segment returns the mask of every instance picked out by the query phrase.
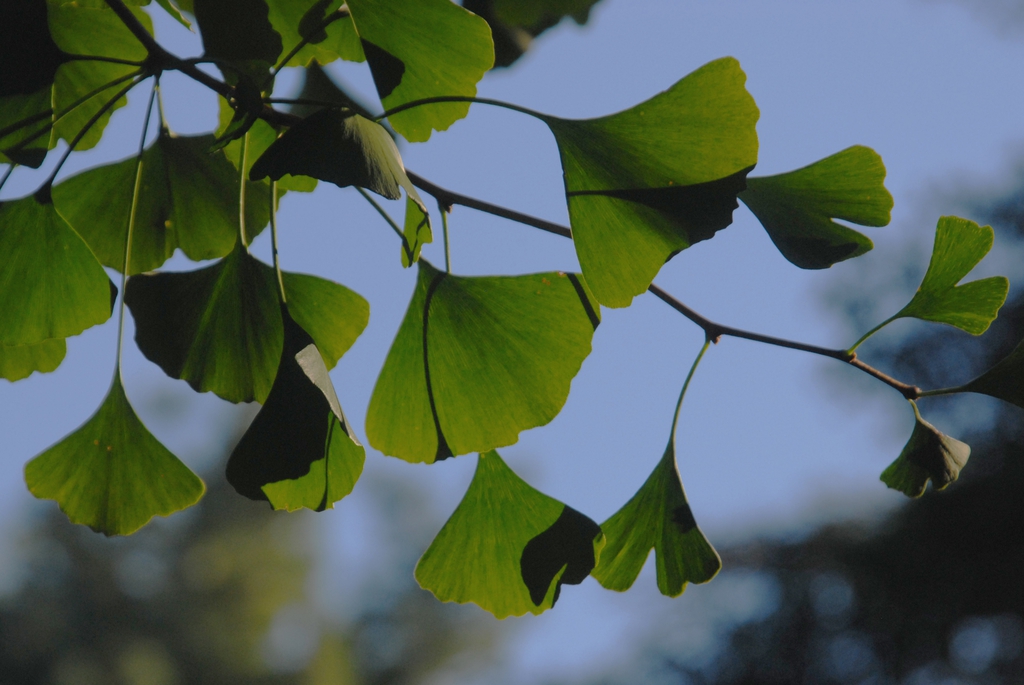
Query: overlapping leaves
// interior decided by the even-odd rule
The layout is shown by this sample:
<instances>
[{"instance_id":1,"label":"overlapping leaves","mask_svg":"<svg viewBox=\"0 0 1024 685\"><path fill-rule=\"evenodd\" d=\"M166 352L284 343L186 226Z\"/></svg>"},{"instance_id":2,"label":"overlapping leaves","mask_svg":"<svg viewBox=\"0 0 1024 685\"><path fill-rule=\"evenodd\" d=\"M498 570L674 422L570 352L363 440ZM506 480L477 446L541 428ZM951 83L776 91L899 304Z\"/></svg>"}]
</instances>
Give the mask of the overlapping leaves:
<instances>
[{"instance_id":1,"label":"overlapping leaves","mask_svg":"<svg viewBox=\"0 0 1024 685\"><path fill-rule=\"evenodd\" d=\"M679 251L708 238L731 223L738 193L746 188L746 175L756 162L758 146L755 127L759 112L744 86L745 76L735 59L727 58L708 63L650 100L615 115L586 120L569 120L543 116L555 137L560 151L573 237L582 270L597 299L606 306L626 307L633 297L645 291L665 261Z\"/></svg>"},{"instance_id":2,"label":"overlapping leaves","mask_svg":"<svg viewBox=\"0 0 1024 685\"><path fill-rule=\"evenodd\" d=\"M458 277L436 270L421 258L417 283L411 302L381 372L370 401L366 426L369 443L384 453L412 462L431 462L457 455L513 444L521 431L548 423L557 415L567 398L571 382L591 348L591 339L599 322L598 307L579 275L556 272L507 277Z\"/></svg>"},{"instance_id":3,"label":"overlapping leaves","mask_svg":"<svg viewBox=\"0 0 1024 685\"><path fill-rule=\"evenodd\" d=\"M592 570L604 544L604 535L596 523L576 510L534 489L514 473L495 451L479 455L475 475L465 496L418 563L415 572L417 581L442 601L473 602L500 618L540 613L552 607L558 599L562 584L580 584Z\"/></svg>"}]
</instances>

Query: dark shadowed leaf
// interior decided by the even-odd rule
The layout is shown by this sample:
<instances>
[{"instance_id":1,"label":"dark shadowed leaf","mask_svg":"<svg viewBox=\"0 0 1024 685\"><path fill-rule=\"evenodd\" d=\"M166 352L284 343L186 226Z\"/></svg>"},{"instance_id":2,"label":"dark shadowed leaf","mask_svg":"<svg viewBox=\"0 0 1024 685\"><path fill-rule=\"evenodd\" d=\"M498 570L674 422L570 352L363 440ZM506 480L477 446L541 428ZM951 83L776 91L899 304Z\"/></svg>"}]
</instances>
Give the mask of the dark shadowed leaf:
<instances>
[{"instance_id":1,"label":"dark shadowed leaf","mask_svg":"<svg viewBox=\"0 0 1024 685\"><path fill-rule=\"evenodd\" d=\"M638 492L617 512L601 526L607 538L607 543L593 575L606 588L623 592L631 587L653 548L656 556L657 584L661 594L672 597L682 594L688 582L703 583L712 579L721 568L721 560L696 523L684 492L675 459L675 443L673 437L659 463Z\"/></svg>"},{"instance_id":2,"label":"dark shadowed leaf","mask_svg":"<svg viewBox=\"0 0 1024 685\"><path fill-rule=\"evenodd\" d=\"M0 203L0 252L3 256L3 267L0 271L0 344L9 346L29 344L49 339L61 339L73 336L92 326L106 321L110 316L110 281L88 246L58 213L51 203L41 203L33 195L17 200Z\"/></svg>"},{"instance_id":3,"label":"dark shadowed leaf","mask_svg":"<svg viewBox=\"0 0 1024 685\"><path fill-rule=\"evenodd\" d=\"M83 7L76 3L52 3L49 10L49 22L52 36L57 45L67 53L83 55L112 57L136 61L145 60L148 54L145 48L124 25L113 11L106 7ZM90 93L138 69L134 66L102 62L77 60L64 63L56 72L51 105L56 112L62 112ZM60 138L70 141L116 92L120 86L111 86L90 98L54 124L52 143ZM126 103L126 98L122 98L105 113L82 139L76 149L83 150L93 147L100 139L112 112ZM129 8L146 29L152 33L152 24L148 15L140 9Z\"/></svg>"},{"instance_id":4,"label":"dark shadowed leaf","mask_svg":"<svg viewBox=\"0 0 1024 685\"><path fill-rule=\"evenodd\" d=\"M143 173L132 245L131 275L152 270L162 265L179 247L191 260L202 260L223 257L233 249L239 230L238 223L239 173L221 153L208 153L214 136L175 136L163 131L143 155ZM60 212L91 247L103 264L120 271L123 267L127 223L133 196L136 162L135 157L87 171L67 179L53 189L54 203ZM264 184L246 182L246 233L250 239L261 232L269 220L269 188Z\"/></svg>"},{"instance_id":5,"label":"dark shadowed leaf","mask_svg":"<svg viewBox=\"0 0 1024 685\"><path fill-rule=\"evenodd\" d=\"M32 372L48 373L54 371L64 359L66 352L66 345L63 339L51 339L32 344L13 346L0 345L0 377L12 382L28 377Z\"/></svg>"},{"instance_id":6,"label":"dark shadowed leaf","mask_svg":"<svg viewBox=\"0 0 1024 685\"><path fill-rule=\"evenodd\" d=\"M560 150L573 237L582 270L600 303L614 307L628 306L633 297L645 291L667 258L697 242L708 238L731 223L737 195L746 187L746 175L756 162L758 146L755 127L759 111L744 86L745 76L735 59L725 58L705 65L651 99L616 115L586 120L568 120L545 116Z\"/></svg>"},{"instance_id":7,"label":"dark shadowed leaf","mask_svg":"<svg viewBox=\"0 0 1024 685\"><path fill-rule=\"evenodd\" d=\"M861 255L872 249L873 244L867 237L835 221L840 219L864 226L886 226L889 222L894 199L884 187L885 168L880 156L869 147L854 146L798 170L768 177L751 177L747 179L747 189L738 196L758 218L783 256L796 266L807 269L823 269L835 263Z\"/></svg>"},{"instance_id":8,"label":"dark shadowed leaf","mask_svg":"<svg viewBox=\"0 0 1024 685\"><path fill-rule=\"evenodd\" d=\"M5 67L0 72L0 98L22 95L30 95L42 89L51 86L57 69L64 60L64 56L51 37L47 17L47 3L39 0L5 0L3 10L3 26L0 43L0 63Z\"/></svg>"},{"instance_id":9,"label":"dark shadowed leaf","mask_svg":"<svg viewBox=\"0 0 1024 685\"><path fill-rule=\"evenodd\" d=\"M52 124L52 84L42 87L33 93L24 95L16 95L0 98L0 163L11 161L36 169L41 165L49 147Z\"/></svg>"},{"instance_id":10,"label":"dark shadowed leaf","mask_svg":"<svg viewBox=\"0 0 1024 685\"><path fill-rule=\"evenodd\" d=\"M291 318L286 307L281 307L284 336L283 347L273 386L265 403L231 454L227 467L227 479L239 493L251 499L269 501L274 508L292 511L303 507L319 511L329 508L352 490L362 470L365 453L345 418L322 357L312 337Z\"/></svg>"},{"instance_id":11,"label":"dark shadowed leaf","mask_svg":"<svg viewBox=\"0 0 1024 685\"><path fill-rule=\"evenodd\" d=\"M79 429L29 462L25 468L25 477L29 490L38 498L56 500L71 522L82 524L107 535L128 535L143 526L154 516L166 516L196 503L205 491L204 483L148 432L138 418L125 395L120 379L116 378L100 409Z\"/></svg>"},{"instance_id":12,"label":"dark shadowed leaf","mask_svg":"<svg viewBox=\"0 0 1024 685\"><path fill-rule=\"evenodd\" d=\"M268 6L264 0L194 0L194 12L203 42L206 57L232 63L236 69L221 68L226 77L232 79L241 72L260 82L281 54L283 47L281 36L273 28L268 18Z\"/></svg>"},{"instance_id":13,"label":"dark shadowed leaf","mask_svg":"<svg viewBox=\"0 0 1024 685\"><path fill-rule=\"evenodd\" d=\"M521 431L548 423L557 415L567 398L571 381L590 351L592 335L599 322L598 306L579 275L556 272L504 277L461 277L439 272L421 258L415 293L378 379L369 406L366 426L369 443L384 453L412 462L433 462L446 457L513 444Z\"/></svg>"},{"instance_id":14,"label":"dark shadowed leaf","mask_svg":"<svg viewBox=\"0 0 1024 685\"><path fill-rule=\"evenodd\" d=\"M247 148L246 159L247 165L244 175L247 179L252 166L257 160L278 137L278 131L264 120L259 119L254 121L246 136L229 142L221 148L223 153L237 170L240 166L243 141ZM316 188L317 180L310 177L285 175L277 181L279 197L286 191L312 192ZM221 137L234 119L235 112L223 98L219 99L220 113L217 135ZM269 180L262 183L269 188Z\"/></svg>"},{"instance_id":15,"label":"dark shadowed leaf","mask_svg":"<svg viewBox=\"0 0 1024 685\"><path fill-rule=\"evenodd\" d=\"M128 283L125 300L136 322L136 342L145 356L163 369L170 377L184 379L197 391L210 391L232 402L264 401L270 392L281 355L283 335L274 270L253 258L244 248L237 247L225 259L209 267L190 272L135 275ZM366 301L343 286L316 277L297 274L283 274L293 317L322 343L331 365L348 349L366 325L369 310Z\"/></svg>"},{"instance_id":16,"label":"dark shadowed leaf","mask_svg":"<svg viewBox=\"0 0 1024 685\"><path fill-rule=\"evenodd\" d=\"M228 122L218 130L216 139L210 149L211 152L223 149L230 144L243 138L259 120L263 107L263 97L259 86L253 75L243 73L238 75L232 80L235 86L234 96L228 108L231 112L231 116ZM220 101L222 111L226 103L222 97Z\"/></svg>"},{"instance_id":17,"label":"dark shadowed leaf","mask_svg":"<svg viewBox=\"0 0 1024 685\"><path fill-rule=\"evenodd\" d=\"M418 260L423 245L432 242L433 238L429 215L411 196L407 196L406 210L403 230L405 241L402 247L402 265L407 268Z\"/></svg>"},{"instance_id":18,"label":"dark shadowed leaf","mask_svg":"<svg viewBox=\"0 0 1024 685\"><path fill-rule=\"evenodd\" d=\"M325 65L339 58L360 63L364 58L357 33L350 17L337 17L336 11L344 4L342 0L268 0L270 21L276 31L281 35L285 52L290 52L304 36L310 38L308 44L287 62L287 66L306 66L313 60ZM326 18L331 21L326 27L320 28Z\"/></svg>"},{"instance_id":19,"label":"dark shadowed leaf","mask_svg":"<svg viewBox=\"0 0 1024 685\"><path fill-rule=\"evenodd\" d=\"M496 451L480 455L474 477L463 499L417 564L415 575L418 583L442 601L473 602L500 619L510 615L539 614L554 606L563 584L580 584L592 570L604 543L604 536L595 522L564 504L539 492L520 478L506 465Z\"/></svg>"},{"instance_id":20,"label":"dark shadowed leaf","mask_svg":"<svg viewBox=\"0 0 1024 685\"><path fill-rule=\"evenodd\" d=\"M250 179L259 180L268 176L275 181L286 174L308 176L333 183L341 187L354 186L365 188L393 200L401 199L401 188L426 211L426 207L406 173L397 146L386 130L378 124L351 112L325 109L311 115L287 131L273 143L251 168Z\"/></svg>"},{"instance_id":21,"label":"dark shadowed leaf","mask_svg":"<svg viewBox=\"0 0 1024 685\"><path fill-rule=\"evenodd\" d=\"M447 0L351 0L348 4L380 97L385 108L390 109L409 102L437 96L475 96L477 83L493 65L494 53L490 29L483 19ZM413 108L390 117L388 122L410 142L425 142L434 130L442 131L469 112L469 103L439 103Z\"/></svg>"},{"instance_id":22,"label":"dark shadowed leaf","mask_svg":"<svg viewBox=\"0 0 1024 685\"><path fill-rule=\"evenodd\" d=\"M899 456L881 475L880 479L889 487L900 491L910 497L919 498L924 492L930 479L935 490L942 490L958 478L960 471L967 463L971 450L968 445L942 433L922 418L915 403L911 401L916 419L914 430L908 442Z\"/></svg>"},{"instance_id":23,"label":"dark shadowed leaf","mask_svg":"<svg viewBox=\"0 0 1024 685\"><path fill-rule=\"evenodd\" d=\"M974 392L988 395L1024 408L1024 341L1021 341L1009 355L983 374L962 387L963 391Z\"/></svg>"},{"instance_id":24,"label":"dark shadowed leaf","mask_svg":"<svg viewBox=\"0 0 1024 685\"><path fill-rule=\"evenodd\" d=\"M952 325L974 335L982 334L996 317L1007 296L1009 284L1007 278L999 276L986 278L957 286L957 283L971 271L991 249L994 238L993 229L962 218L946 216L939 219L931 260L923 281L909 304L892 318L912 317Z\"/></svg>"}]
</instances>

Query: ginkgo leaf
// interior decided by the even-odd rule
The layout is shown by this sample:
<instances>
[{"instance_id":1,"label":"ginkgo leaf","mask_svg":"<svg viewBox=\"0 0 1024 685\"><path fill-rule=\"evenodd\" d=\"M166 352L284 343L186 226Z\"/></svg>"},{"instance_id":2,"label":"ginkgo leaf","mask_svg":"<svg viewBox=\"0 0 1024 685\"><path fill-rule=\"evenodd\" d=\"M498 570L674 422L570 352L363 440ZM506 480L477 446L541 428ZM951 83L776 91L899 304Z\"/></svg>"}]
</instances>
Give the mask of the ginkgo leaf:
<instances>
[{"instance_id":1,"label":"ginkgo leaf","mask_svg":"<svg viewBox=\"0 0 1024 685\"><path fill-rule=\"evenodd\" d=\"M645 291L668 258L699 241L708 239L731 223L738 193L746 188L746 176L756 162L758 146L755 125L760 113L744 86L745 76L735 59L725 58L705 65L660 94L624 112L596 119L570 120L542 116L556 138L561 157L573 239L584 275L598 300L605 306L627 307L633 297Z\"/></svg>"},{"instance_id":2,"label":"ginkgo leaf","mask_svg":"<svg viewBox=\"0 0 1024 685\"><path fill-rule=\"evenodd\" d=\"M38 168L44 160L49 148L50 134L52 127L52 83L30 94L16 95L0 98L0 163L12 162L33 168Z\"/></svg>"},{"instance_id":3,"label":"ginkgo leaf","mask_svg":"<svg viewBox=\"0 0 1024 685\"><path fill-rule=\"evenodd\" d=\"M47 198L28 197L0 203L0 252L3 256L3 267L0 271L0 344L9 346L35 343L48 339L61 339L73 336L92 326L106 321L111 316L111 297L110 282L102 267L86 244L58 213Z\"/></svg>"},{"instance_id":4,"label":"ginkgo leaf","mask_svg":"<svg viewBox=\"0 0 1024 685\"><path fill-rule=\"evenodd\" d=\"M429 214L411 196L407 196L406 210L403 231L405 240L402 247L402 265L406 268L417 262L423 245L433 241L433 237Z\"/></svg>"},{"instance_id":5,"label":"ginkgo leaf","mask_svg":"<svg viewBox=\"0 0 1024 685\"><path fill-rule=\"evenodd\" d=\"M38 498L55 500L71 522L82 524L107 535L128 535L143 526L154 516L165 516L197 503L205 489L203 482L155 438L137 417L126 396L120 378L116 378L100 409L79 429L29 462L25 468L25 477L29 490Z\"/></svg>"},{"instance_id":6,"label":"ginkgo leaf","mask_svg":"<svg viewBox=\"0 0 1024 685\"><path fill-rule=\"evenodd\" d=\"M1021 341L1009 355L983 374L960 388L963 391L985 394L1013 404L1024 409L1024 341Z\"/></svg>"},{"instance_id":7,"label":"ginkgo leaf","mask_svg":"<svg viewBox=\"0 0 1024 685\"><path fill-rule=\"evenodd\" d=\"M285 66L305 66L314 60L322 64L327 64L339 58L360 63L364 58L362 48L350 16L337 16L337 10L345 3L340 0L267 0L270 21L276 31L281 35L285 51L289 52L304 38L309 38L308 42ZM326 27L320 28L325 20L330 20Z\"/></svg>"},{"instance_id":8,"label":"ginkgo leaf","mask_svg":"<svg viewBox=\"0 0 1024 685\"><path fill-rule=\"evenodd\" d=\"M378 379L368 409L366 426L369 443L385 454L413 462L432 462L448 457L513 444L521 431L548 423L557 415L567 398L571 381L590 351L593 333L600 321L599 308L580 276L558 272L502 277L462 277L440 272L421 258L415 293Z\"/></svg>"},{"instance_id":9,"label":"ginkgo leaf","mask_svg":"<svg viewBox=\"0 0 1024 685\"><path fill-rule=\"evenodd\" d=\"M227 79L232 80L242 73L260 83L282 53L283 45L281 36L272 26L268 16L268 6L264 0L194 0L193 9L203 42L205 57L230 64L232 68L222 68Z\"/></svg>"},{"instance_id":10,"label":"ginkgo leaf","mask_svg":"<svg viewBox=\"0 0 1024 685\"><path fill-rule=\"evenodd\" d=\"M239 173L222 153L208 153L214 136L175 136L164 130L143 154L143 170L132 243L130 275L158 268L179 248L191 259L196 261L224 257L234 248L239 231ZM131 211L137 162L135 157L89 170L67 179L53 188L54 205L91 247L103 264L119 271L123 269L127 222ZM264 184L246 182L246 234L250 239L261 232L269 221L269 188Z\"/></svg>"},{"instance_id":11,"label":"ginkgo leaf","mask_svg":"<svg viewBox=\"0 0 1024 685\"><path fill-rule=\"evenodd\" d=\"M349 0L348 5L379 95L385 108L390 109L413 101L440 96L475 96L477 83L493 65L494 51L490 28L483 19L447 0ZM410 142L427 141L433 130L443 131L468 113L469 103L447 102L414 107L389 117L390 125Z\"/></svg>"},{"instance_id":12,"label":"ginkgo leaf","mask_svg":"<svg viewBox=\"0 0 1024 685\"><path fill-rule=\"evenodd\" d=\"M247 165L244 175L247 180L252 166L278 137L278 131L262 119L254 121L244 138L244 144L248 146L245 157ZM304 176L292 176L287 174L277 180L278 196L282 196L287 191L312 192L316 188L318 180ZM243 138L229 142L220 149L237 171L241 165ZM235 113L223 98L219 99L220 110L219 126L216 135L221 136L232 120ZM266 207L266 201L262 199L265 195L259 195L253 202L262 202ZM269 181L263 181L262 185L269 187ZM247 210L251 204L247 199Z\"/></svg>"},{"instance_id":13,"label":"ginkgo leaf","mask_svg":"<svg viewBox=\"0 0 1024 685\"><path fill-rule=\"evenodd\" d=\"M982 334L996 317L1007 296L1009 284L1005 277L997 276L982 279L957 286L957 283L971 271L991 249L994 238L993 229L958 217L946 216L939 219L931 260L923 281L910 303L892 318L912 317L952 325L974 335Z\"/></svg>"},{"instance_id":14,"label":"ginkgo leaf","mask_svg":"<svg viewBox=\"0 0 1024 685\"><path fill-rule=\"evenodd\" d=\"M879 227L889 224L893 198L884 186L886 171L881 158L875 151L863 146L853 146L803 168L779 175L747 178L747 189L738 196L757 217L782 255L797 267L808 269L822 269L844 260L859 256L872 249L873 243L864 235L833 220L840 219L864 226Z\"/></svg>"},{"instance_id":15,"label":"ginkgo leaf","mask_svg":"<svg viewBox=\"0 0 1024 685\"><path fill-rule=\"evenodd\" d=\"M426 207L406 173L397 146L386 130L378 124L350 111L325 109L311 115L287 131L271 145L251 168L249 179L256 181L268 176L275 181L287 174L308 176L333 183L339 187L356 186L371 190L386 198L394 200L400 199L402 187L426 212Z\"/></svg>"},{"instance_id":16,"label":"ginkgo leaf","mask_svg":"<svg viewBox=\"0 0 1024 685\"><path fill-rule=\"evenodd\" d=\"M915 403L911 401L916 420L912 435L899 456L881 475L880 479L888 486L914 498L920 497L924 493L928 480L932 481L933 489L941 490L957 479L961 470L967 463L971 450L968 445L942 433L922 418Z\"/></svg>"},{"instance_id":17,"label":"ginkgo leaf","mask_svg":"<svg viewBox=\"0 0 1024 685\"><path fill-rule=\"evenodd\" d=\"M0 345L0 377L13 382L27 377L34 372L47 373L56 370L65 357L66 351L66 342L61 339L53 339L31 344L14 346Z\"/></svg>"},{"instance_id":18,"label":"ginkgo leaf","mask_svg":"<svg viewBox=\"0 0 1024 685\"><path fill-rule=\"evenodd\" d=\"M285 305L281 307L284 336L282 352L273 386L263 406L233 451L227 465L227 479L239 493L251 499L269 501L274 508L291 511L304 507L318 511L333 508L333 504L351 492L362 470L365 453L345 418L323 359L312 337L291 318Z\"/></svg>"},{"instance_id":19,"label":"ginkgo leaf","mask_svg":"<svg viewBox=\"0 0 1024 685\"><path fill-rule=\"evenodd\" d=\"M721 568L721 559L697 525L686 497L676 464L674 436L670 441L662 458L641 488L627 503L601 526L608 540L599 563L592 574L606 588L623 592L631 587L653 548L656 556L657 584L661 594L672 597L682 594L688 582L705 583L712 579Z\"/></svg>"},{"instance_id":20,"label":"ginkgo leaf","mask_svg":"<svg viewBox=\"0 0 1024 685\"><path fill-rule=\"evenodd\" d=\"M70 54L108 57L141 62L148 58L148 52L112 10L104 6L82 6L78 3L49 2L49 23L52 36L59 48ZM139 70L137 66L97 61L74 60L63 63L56 72L53 90L52 106L55 112L64 112L82 98ZM118 90L111 84L73 109L53 125L52 144L59 138L70 141ZM126 103L126 98L122 97L104 113L77 145L77 150L86 150L98 143L113 111ZM130 10L145 28L152 34L152 23L148 15L140 9L132 7Z\"/></svg>"},{"instance_id":21,"label":"ginkgo leaf","mask_svg":"<svg viewBox=\"0 0 1024 685\"><path fill-rule=\"evenodd\" d=\"M136 341L142 353L172 377L186 380L197 392L211 391L230 402L264 401L270 392L281 355L283 336L275 274L270 267L256 260L243 248L237 247L225 259L208 267L190 272L143 274L129 279L125 299L136 322ZM338 284L317 277L285 273L283 279L294 319L322 342L331 365L346 351L366 326L369 307L361 297Z\"/></svg>"},{"instance_id":22,"label":"ginkgo leaf","mask_svg":"<svg viewBox=\"0 0 1024 685\"><path fill-rule=\"evenodd\" d=\"M176 3L171 0L156 0L159 5L171 16L177 21L187 28L191 30L192 25L188 18L185 14L182 7L178 6L182 3Z\"/></svg>"},{"instance_id":23,"label":"ginkgo leaf","mask_svg":"<svg viewBox=\"0 0 1024 685\"><path fill-rule=\"evenodd\" d=\"M417 564L415 576L419 584L442 601L473 602L500 619L510 615L539 614L553 606L558 599L562 584L580 584L593 569L605 541L600 527L585 515L533 488L514 473L495 451L480 455L474 477L463 499Z\"/></svg>"}]
</instances>

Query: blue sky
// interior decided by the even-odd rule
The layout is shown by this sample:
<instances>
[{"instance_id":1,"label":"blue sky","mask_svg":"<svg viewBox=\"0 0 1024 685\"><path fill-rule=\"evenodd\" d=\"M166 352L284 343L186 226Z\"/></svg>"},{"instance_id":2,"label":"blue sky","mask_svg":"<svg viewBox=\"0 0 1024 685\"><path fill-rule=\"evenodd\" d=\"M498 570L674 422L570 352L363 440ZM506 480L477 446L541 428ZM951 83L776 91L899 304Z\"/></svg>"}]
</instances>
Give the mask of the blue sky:
<instances>
[{"instance_id":1,"label":"blue sky","mask_svg":"<svg viewBox=\"0 0 1024 685\"><path fill-rule=\"evenodd\" d=\"M923 272L936 220L958 182L997 182L1024 149L1024 43L1012 30L995 31L990 16L959 4L919 0L670 2L603 0L585 28L568 23L544 36L514 69L488 75L479 94L565 117L599 116L633 106L715 57L737 56L761 111L759 175L797 168L855 143L871 146L883 156L896 205L891 226L866 231L876 244L874 253L824 272L803 272L782 259L746 208L737 209L734 226L670 261L655 282L706 315L723 323L831 347L849 346L857 336L827 304L824 293L857 286L869 274L907 266ZM908 437L913 416L899 395L803 354L728 338L707 353L684 405L678 436L680 470L698 521L714 542L791 524L813 513L882 510L901 501L876 479ZM675 398L703 333L649 295L626 310L605 310L603 323L561 416L502 451L509 464L536 486L601 521L617 509L640 485L665 448ZM362 293L371 303L371 326L332 374L345 410L360 436L373 384L409 299L416 273L400 268L398 243L355 191L322 186L313 196L290 194L280 212L282 266L332 278ZM402 147L407 166L440 185L555 221L567 222L557 151L546 126L516 113L475 105L467 118L425 144ZM67 360L56 373L0 386L0 521L14 522L34 503L22 481L23 463L89 418L106 392L114 360L114 321L70 341ZM643 630L638 611L683 611L704 588L691 589L681 600L661 600L652 590L654 575L646 571L626 596L605 592L591 581L565 591L556 610L538 618L509 621L509 681L603 667ZM238 409L169 379L130 346L124 363L127 392L153 432L189 464L201 469L223 446L223 432L250 409ZM459 207L450 218L454 272L469 274L512 273L579 268L569 241ZM357 491L317 522L329 551L321 577L340 607L347 596L330 578L369 575L383 559L370 542L373 528L367 496ZM466 456L428 467L408 465L370 452L366 472L416 480L430 493L439 521L453 509L471 477L475 459ZM205 132L215 126L216 100L179 78L166 78L169 125L180 133ZM72 158L68 171L130 155L137 140L145 94L139 90L130 106L114 114L107 139L97 150ZM195 39L169 21L159 21L159 37L179 50L199 52ZM372 87L364 67L345 64L331 70L371 101ZM3 190L5 199L29 192L41 176L18 172ZM910 297L912 286L888 293L894 309ZM552 637L586 627L569 647ZM262 236L253 249L269 259L269 237ZM423 250L436 264L442 261L439 243ZM161 415L170 408L190 429ZM193 268L178 257L168 268ZM871 343L861 351L870 363Z\"/></svg>"}]
</instances>

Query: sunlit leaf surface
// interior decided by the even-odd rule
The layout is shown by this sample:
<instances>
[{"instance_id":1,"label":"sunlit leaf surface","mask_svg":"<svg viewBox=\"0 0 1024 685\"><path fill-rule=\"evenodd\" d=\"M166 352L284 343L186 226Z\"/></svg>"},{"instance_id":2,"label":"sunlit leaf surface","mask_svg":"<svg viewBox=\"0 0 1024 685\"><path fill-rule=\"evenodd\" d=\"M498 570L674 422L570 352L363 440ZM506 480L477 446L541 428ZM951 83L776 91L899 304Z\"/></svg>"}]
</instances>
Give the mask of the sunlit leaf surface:
<instances>
[{"instance_id":1,"label":"sunlit leaf surface","mask_svg":"<svg viewBox=\"0 0 1024 685\"><path fill-rule=\"evenodd\" d=\"M12 346L0 345L0 377L13 382L27 377L34 372L47 373L56 370L65 357L66 351L66 342L61 339L51 339L32 344Z\"/></svg>"}]
</instances>

